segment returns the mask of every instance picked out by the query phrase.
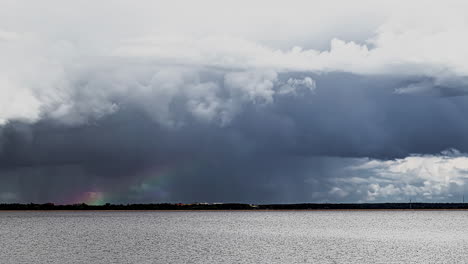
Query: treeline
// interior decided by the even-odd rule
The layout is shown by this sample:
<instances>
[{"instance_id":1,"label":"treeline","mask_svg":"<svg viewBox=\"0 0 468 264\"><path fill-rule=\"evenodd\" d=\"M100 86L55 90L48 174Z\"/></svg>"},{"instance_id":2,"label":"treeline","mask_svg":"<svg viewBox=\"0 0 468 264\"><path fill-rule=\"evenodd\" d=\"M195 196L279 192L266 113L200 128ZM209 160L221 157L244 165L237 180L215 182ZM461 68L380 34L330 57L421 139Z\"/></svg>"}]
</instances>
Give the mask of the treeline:
<instances>
[{"instance_id":1,"label":"treeline","mask_svg":"<svg viewBox=\"0 0 468 264\"><path fill-rule=\"evenodd\" d=\"M169 203L153 204L109 204L109 203L102 205L88 205L84 203L79 204L57 205L52 203L38 204L31 203L29 204L24 204L14 203L12 204L0 204L0 210L249 210L255 208L254 205L233 203L213 204L198 203L194 204L173 204Z\"/></svg>"},{"instance_id":2,"label":"treeline","mask_svg":"<svg viewBox=\"0 0 468 264\"><path fill-rule=\"evenodd\" d=\"M207 203L184 204L180 203L140 204L118 204L88 205L84 203L80 204L62 205L57 205L52 203L38 204L31 203L25 204L14 203L12 204L0 204L0 210L379 210L392 209L401 210L424 209L468 209L468 204L464 203L359 203L353 204L349 203L345 204L315 203L293 204L259 204L259 205L235 203L217 203L213 204Z\"/></svg>"}]
</instances>

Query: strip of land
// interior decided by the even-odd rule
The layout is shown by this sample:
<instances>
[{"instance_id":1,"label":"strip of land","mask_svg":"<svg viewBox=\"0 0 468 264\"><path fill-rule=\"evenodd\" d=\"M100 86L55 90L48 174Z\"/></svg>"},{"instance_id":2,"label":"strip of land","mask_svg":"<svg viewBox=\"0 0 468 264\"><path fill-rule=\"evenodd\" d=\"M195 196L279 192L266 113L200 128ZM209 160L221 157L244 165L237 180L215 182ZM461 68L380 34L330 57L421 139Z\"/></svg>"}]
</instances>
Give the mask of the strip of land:
<instances>
[{"instance_id":1,"label":"strip of land","mask_svg":"<svg viewBox=\"0 0 468 264\"><path fill-rule=\"evenodd\" d=\"M250 210L254 211L263 210L459 210L468 209L468 203L313 203L291 204L253 204L231 203L194 203L190 204L180 203L139 204L106 204L102 205L74 204L63 205L50 203L40 204L31 203L25 204L14 203L12 204L0 204L0 211L45 210L93 210L126 211L157 210L166 211L189 210Z\"/></svg>"}]
</instances>

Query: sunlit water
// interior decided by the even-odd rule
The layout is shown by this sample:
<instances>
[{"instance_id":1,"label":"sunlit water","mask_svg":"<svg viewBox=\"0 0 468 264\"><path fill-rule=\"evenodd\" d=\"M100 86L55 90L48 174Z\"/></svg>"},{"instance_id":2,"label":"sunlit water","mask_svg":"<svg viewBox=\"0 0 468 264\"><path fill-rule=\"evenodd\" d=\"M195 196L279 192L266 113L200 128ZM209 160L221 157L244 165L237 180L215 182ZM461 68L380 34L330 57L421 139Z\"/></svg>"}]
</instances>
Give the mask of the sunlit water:
<instances>
[{"instance_id":1,"label":"sunlit water","mask_svg":"<svg viewBox=\"0 0 468 264\"><path fill-rule=\"evenodd\" d=\"M277 263L468 263L468 211L282 211L254 212L211 212L0 212L0 263Z\"/></svg>"}]
</instances>

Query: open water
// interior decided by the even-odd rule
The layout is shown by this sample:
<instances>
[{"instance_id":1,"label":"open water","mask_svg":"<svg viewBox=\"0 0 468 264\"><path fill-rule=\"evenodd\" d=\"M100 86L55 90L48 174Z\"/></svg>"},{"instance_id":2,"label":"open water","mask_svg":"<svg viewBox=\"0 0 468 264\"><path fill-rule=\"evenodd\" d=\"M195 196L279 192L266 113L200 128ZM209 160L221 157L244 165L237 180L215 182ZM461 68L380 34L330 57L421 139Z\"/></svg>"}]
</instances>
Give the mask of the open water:
<instances>
[{"instance_id":1,"label":"open water","mask_svg":"<svg viewBox=\"0 0 468 264\"><path fill-rule=\"evenodd\" d=\"M268 211L258 212L236 211L192 212L81 212L0 212L0 263L51 263L55 264L70 263L468 263L468 211Z\"/></svg>"}]
</instances>

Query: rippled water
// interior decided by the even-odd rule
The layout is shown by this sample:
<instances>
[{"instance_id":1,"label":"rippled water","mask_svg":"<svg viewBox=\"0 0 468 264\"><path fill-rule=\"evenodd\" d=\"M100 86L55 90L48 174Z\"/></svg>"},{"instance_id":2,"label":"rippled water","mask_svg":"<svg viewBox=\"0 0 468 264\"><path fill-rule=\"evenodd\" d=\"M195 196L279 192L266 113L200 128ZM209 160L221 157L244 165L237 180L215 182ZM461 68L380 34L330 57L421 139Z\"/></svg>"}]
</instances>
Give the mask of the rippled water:
<instances>
[{"instance_id":1,"label":"rippled water","mask_svg":"<svg viewBox=\"0 0 468 264\"><path fill-rule=\"evenodd\" d=\"M462 211L314 211L218 212L0 212L0 263L468 263L468 212Z\"/></svg>"}]
</instances>

